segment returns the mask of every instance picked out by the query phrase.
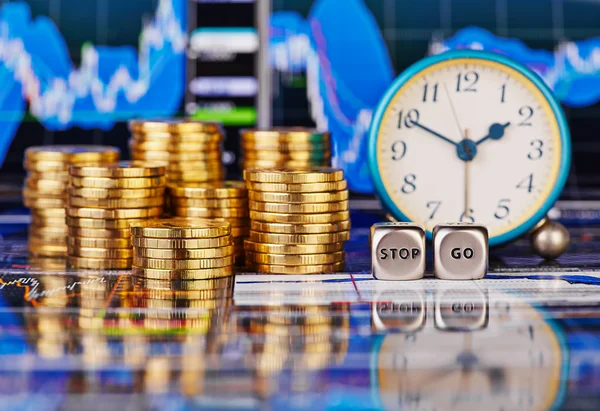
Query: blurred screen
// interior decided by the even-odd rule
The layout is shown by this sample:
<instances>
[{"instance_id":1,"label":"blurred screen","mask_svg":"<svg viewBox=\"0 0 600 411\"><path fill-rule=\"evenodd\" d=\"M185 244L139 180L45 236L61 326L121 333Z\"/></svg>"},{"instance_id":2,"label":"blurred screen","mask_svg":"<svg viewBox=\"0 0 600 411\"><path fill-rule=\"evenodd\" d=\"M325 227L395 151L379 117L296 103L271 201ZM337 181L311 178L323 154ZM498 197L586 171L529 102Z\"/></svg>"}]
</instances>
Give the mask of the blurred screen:
<instances>
[{"instance_id":1,"label":"blurred screen","mask_svg":"<svg viewBox=\"0 0 600 411\"><path fill-rule=\"evenodd\" d=\"M600 2L589 0L496 0L492 1L442 0L273 0L271 26L270 59L275 75L273 120L275 124L317 125L331 130L337 147L337 163L345 169L350 185L356 191L372 193L372 186L367 168L366 136L372 113L383 93L397 75L420 58L452 49L467 48L482 49L507 55L525 64L542 76L561 102L568 118L573 140L573 165L565 195L584 196L580 188L599 187L600 175L596 160L600 154L600 144L597 138L600 122Z\"/></svg>"},{"instance_id":2,"label":"blurred screen","mask_svg":"<svg viewBox=\"0 0 600 411\"><path fill-rule=\"evenodd\" d=\"M22 172L23 152L27 146L47 144L106 144L118 146L127 158L128 120L134 118L170 117L187 115L197 119L223 122L231 138L225 144L231 150L225 160L235 163L237 134L239 127L255 126L257 117L255 101L258 93L258 81L255 70L259 51L257 30L255 26L255 2L250 0L52 0L17 0L0 2L0 85L0 162L4 181Z\"/></svg>"}]
</instances>

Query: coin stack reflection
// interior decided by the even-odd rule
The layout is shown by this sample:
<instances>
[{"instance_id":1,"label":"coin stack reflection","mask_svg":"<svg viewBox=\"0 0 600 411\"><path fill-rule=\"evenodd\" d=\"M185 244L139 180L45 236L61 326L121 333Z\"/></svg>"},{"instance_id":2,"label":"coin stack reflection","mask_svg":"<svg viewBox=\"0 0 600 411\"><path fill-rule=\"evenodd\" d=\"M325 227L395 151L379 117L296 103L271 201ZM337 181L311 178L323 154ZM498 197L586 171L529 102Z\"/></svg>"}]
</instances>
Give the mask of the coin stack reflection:
<instances>
[{"instance_id":1,"label":"coin stack reflection","mask_svg":"<svg viewBox=\"0 0 600 411\"><path fill-rule=\"evenodd\" d=\"M25 206L31 209L32 221L29 231L29 250L32 254L45 257L63 257L67 255L67 248L66 244L67 228L65 220L65 203L69 181L68 168L70 164L114 162L119 160L120 153L117 148L108 146L47 146L31 147L25 151L25 168L28 172L23 193Z\"/></svg>"},{"instance_id":2,"label":"coin stack reflection","mask_svg":"<svg viewBox=\"0 0 600 411\"><path fill-rule=\"evenodd\" d=\"M197 182L218 181L224 179L224 170L222 162L222 143L224 139L224 133L220 124L216 123L183 120L153 121L135 120L130 123L132 137L129 143L131 155L134 160L163 162L167 168L167 177L170 182Z\"/></svg>"},{"instance_id":3,"label":"coin stack reflection","mask_svg":"<svg viewBox=\"0 0 600 411\"><path fill-rule=\"evenodd\" d=\"M241 132L242 161L241 165L242 169L261 168L302 168L318 166L330 166L332 150L329 132L319 132L311 129L299 128L275 128L270 130L258 130L248 129Z\"/></svg>"},{"instance_id":4,"label":"coin stack reflection","mask_svg":"<svg viewBox=\"0 0 600 411\"><path fill-rule=\"evenodd\" d=\"M270 170L254 169L245 171L244 176L248 187L251 229L248 238L245 242L246 261L248 268L261 272L276 274L315 274L341 271L344 267L344 242L350 239L350 227L347 186L342 170L329 168L315 168L308 170Z\"/></svg>"},{"instance_id":5,"label":"coin stack reflection","mask_svg":"<svg viewBox=\"0 0 600 411\"><path fill-rule=\"evenodd\" d=\"M203 183L186 183L170 184L168 188L172 210L174 216L191 217L198 217L211 219L219 218L231 223L231 234L234 251L234 262L237 267L244 264L244 248L243 241L248 236L249 230L248 192L244 182L230 181Z\"/></svg>"},{"instance_id":6,"label":"coin stack reflection","mask_svg":"<svg viewBox=\"0 0 600 411\"><path fill-rule=\"evenodd\" d=\"M131 223L158 218L163 212L166 184L165 167L133 161L92 166L73 166L69 167L70 181L67 204L68 246L68 264L76 268L99 269L126 269L131 267L133 254L129 228Z\"/></svg>"}]
</instances>

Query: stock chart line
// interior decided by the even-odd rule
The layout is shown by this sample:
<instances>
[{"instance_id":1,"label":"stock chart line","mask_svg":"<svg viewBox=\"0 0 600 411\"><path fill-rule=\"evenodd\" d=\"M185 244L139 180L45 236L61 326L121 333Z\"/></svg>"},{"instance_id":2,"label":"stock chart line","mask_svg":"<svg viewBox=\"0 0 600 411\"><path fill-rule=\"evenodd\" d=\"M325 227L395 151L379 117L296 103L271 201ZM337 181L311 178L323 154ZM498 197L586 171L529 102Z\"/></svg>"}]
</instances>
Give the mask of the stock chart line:
<instances>
[{"instance_id":1,"label":"stock chart line","mask_svg":"<svg viewBox=\"0 0 600 411\"><path fill-rule=\"evenodd\" d=\"M307 18L290 11L275 12L271 18L270 62L275 70L288 73L306 73L308 99L311 109L311 116L319 128L330 129L336 147L335 162L345 170L351 188L356 191L368 193L373 191L366 159L366 141L372 115L377 103L394 78L395 74L381 30L363 0L348 0L341 8L336 0L316 0ZM564 42L551 51L530 48L518 39L501 38L481 28L469 27L458 31L450 38L432 41L428 50L423 50L423 55L440 53L447 50L464 48L481 49L504 54L526 65L541 76L563 104L573 107L589 106L600 101L600 37L576 42Z\"/></svg>"},{"instance_id":2,"label":"stock chart line","mask_svg":"<svg viewBox=\"0 0 600 411\"><path fill-rule=\"evenodd\" d=\"M64 37L50 18L43 16L32 19L30 6L21 1L4 3L0 8L0 82L3 90L0 94L0 162L2 162L28 107L32 115L48 130L63 130L73 127L111 129L115 122L137 117L170 116L178 110L185 90L186 0L159 0L156 11L150 22L143 27L140 37L138 49L126 46L116 47L84 45L82 49L82 61L78 69L72 63Z\"/></svg>"}]
</instances>

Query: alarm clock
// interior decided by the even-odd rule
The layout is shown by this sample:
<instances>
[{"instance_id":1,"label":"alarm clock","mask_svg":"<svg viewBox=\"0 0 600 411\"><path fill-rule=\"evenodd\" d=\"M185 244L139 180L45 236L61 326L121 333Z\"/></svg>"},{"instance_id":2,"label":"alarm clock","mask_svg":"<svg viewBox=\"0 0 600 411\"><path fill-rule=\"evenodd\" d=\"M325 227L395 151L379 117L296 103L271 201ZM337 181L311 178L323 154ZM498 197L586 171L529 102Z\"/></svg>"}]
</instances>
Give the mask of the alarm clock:
<instances>
[{"instance_id":1,"label":"alarm clock","mask_svg":"<svg viewBox=\"0 0 600 411\"><path fill-rule=\"evenodd\" d=\"M477 222L489 228L489 246L504 244L541 226L549 227L551 234L536 238L542 249L555 246L555 250L546 257L553 258L567 247L551 243L558 238L569 240L565 228L544 224L546 215L558 198L565 184L570 167L571 149L569 129L563 112L552 93L539 76L524 66L504 56L481 51L459 50L428 57L411 66L395 80L380 102L373 116L369 137L369 165L376 192L384 206L394 219L419 223L425 226L429 240L435 224L451 222Z\"/></svg>"}]
</instances>

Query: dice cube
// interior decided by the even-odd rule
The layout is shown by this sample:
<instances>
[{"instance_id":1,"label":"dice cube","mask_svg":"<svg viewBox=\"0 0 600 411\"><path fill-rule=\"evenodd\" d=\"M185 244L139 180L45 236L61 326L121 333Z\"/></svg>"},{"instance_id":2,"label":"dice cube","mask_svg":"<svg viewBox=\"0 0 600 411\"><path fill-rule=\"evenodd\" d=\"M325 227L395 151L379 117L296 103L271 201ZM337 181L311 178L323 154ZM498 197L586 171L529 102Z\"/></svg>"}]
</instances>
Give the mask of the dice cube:
<instances>
[{"instance_id":1,"label":"dice cube","mask_svg":"<svg viewBox=\"0 0 600 411\"><path fill-rule=\"evenodd\" d=\"M434 229L433 234L434 264L434 271L437 278L451 280L464 280L481 279L486 275L488 266L488 232L486 227L482 225L467 223L437 225Z\"/></svg>"},{"instance_id":2,"label":"dice cube","mask_svg":"<svg viewBox=\"0 0 600 411\"><path fill-rule=\"evenodd\" d=\"M420 225L408 223L386 222L374 224L371 228L371 251L373 276L380 280L415 280L423 277L426 265L425 230Z\"/></svg>"}]
</instances>

